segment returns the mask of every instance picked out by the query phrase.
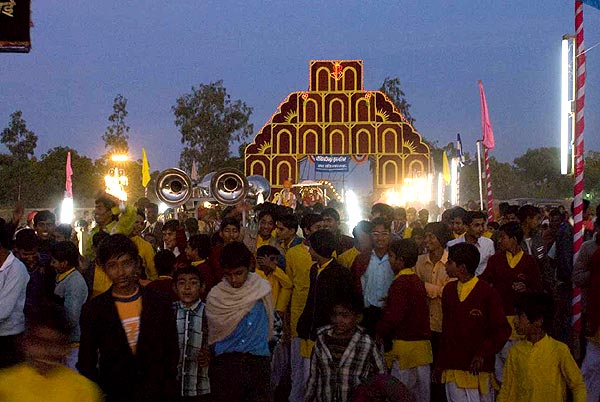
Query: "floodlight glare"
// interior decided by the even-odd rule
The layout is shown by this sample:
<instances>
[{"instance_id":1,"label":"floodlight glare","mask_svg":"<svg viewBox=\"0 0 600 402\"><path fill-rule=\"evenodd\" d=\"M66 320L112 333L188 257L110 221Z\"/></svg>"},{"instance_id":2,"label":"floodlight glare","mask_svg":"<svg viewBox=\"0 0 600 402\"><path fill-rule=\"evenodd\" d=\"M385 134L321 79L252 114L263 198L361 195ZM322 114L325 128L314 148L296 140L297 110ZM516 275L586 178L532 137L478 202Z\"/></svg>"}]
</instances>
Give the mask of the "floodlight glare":
<instances>
[{"instance_id":1,"label":"floodlight glare","mask_svg":"<svg viewBox=\"0 0 600 402\"><path fill-rule=\"evenodd\" d=\"M569 115L571 110L569 98L569 39L563 39L562 42L561 67L561 102L560 113L561 135L560 139L561 147L561 174L568 174L569 146Z\"/></svg>"}]
</instances>

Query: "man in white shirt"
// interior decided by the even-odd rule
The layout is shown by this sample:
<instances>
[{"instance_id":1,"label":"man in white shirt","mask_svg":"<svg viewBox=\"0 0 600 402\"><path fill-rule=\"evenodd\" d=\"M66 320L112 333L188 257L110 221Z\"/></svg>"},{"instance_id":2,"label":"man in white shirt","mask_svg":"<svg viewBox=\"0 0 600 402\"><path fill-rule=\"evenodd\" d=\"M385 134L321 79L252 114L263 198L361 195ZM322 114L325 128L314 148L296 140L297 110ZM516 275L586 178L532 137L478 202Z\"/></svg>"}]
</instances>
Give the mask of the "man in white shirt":
<instances>
[{"instance_id":1,"label":"man in white shirt","mask_svg":"<svg viewBox=\"0 0 600 402\"><path fill-rule=\"evenodd\" d=\"M0 225L0 368L7 367L18 363L19 357L17 353L17 336L24 332L25 326L24 308L26 295L26 289L29 278L28 272L24 264L14 256L10 250L9 239L5 232L5 225L3 220Z\"/></svg>"},{"instance_id":2,"label":"man in white shirt","mask_svg":"<svg viewBox=\"0 0 600 402\"><path fill-rule=\"evenodd\" d=\"M480 253L480 261L475 273L478 276L482 274L486 267L489 257L495 253L494 242L490 239L482 236L485 230L486 220L486 215L481 211L468 211L464 218L464 222L467 227L467 231L463 235L447 243L448 248L458 243L467 242L476 246Z\"/></svg>"}]
</instances>

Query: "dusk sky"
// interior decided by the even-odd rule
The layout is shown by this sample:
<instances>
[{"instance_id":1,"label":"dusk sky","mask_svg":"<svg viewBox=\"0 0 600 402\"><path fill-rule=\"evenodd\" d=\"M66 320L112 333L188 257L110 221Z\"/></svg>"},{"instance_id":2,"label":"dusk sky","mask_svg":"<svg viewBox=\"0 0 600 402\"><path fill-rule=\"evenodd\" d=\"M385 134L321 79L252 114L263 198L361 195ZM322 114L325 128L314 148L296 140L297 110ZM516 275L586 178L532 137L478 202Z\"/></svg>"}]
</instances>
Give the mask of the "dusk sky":
<instances>
[{"instance_id":1,"label":"dusk sky","mask_svg":"<svg viewBox=\"0 0 600 402\"><path fill-rule=\"evenodd\" d=\"M105 151L102 139L115 95L120 93L128 99L131 156L141 159L141 148L145 146L152 170L177 166L182 146L171 108L177 98L199 84L222 80L233 99L241 99L254 109L252 120L256 134L284 98L292 91L305 90L308 84L308 66L311 59L364 59L365 89L378 89L386 76L399 76L416 121L416 128L426 139L443 145L454 140L457 132L461 133L466 151L473 153L481 131L478 79L483 80L496 139L496 148L491 154L502 161L511 161L529 148L559 145L560 40L563 34L574 33L574 2L565 0L507 1L439 0L417 1L216 1L182 0L167 2L152 0L116 1L32 0L32 51L28 54L0 54L1 75L0 130L8 125L10 113L21 109L29 128L39 136L36 157L56 146L69 146L94 159ZM600 151L600 46L587 52L586 149ZM600 42L600 10L585 6L585 43L588 48Z\"/></svg>"}]
</instances>

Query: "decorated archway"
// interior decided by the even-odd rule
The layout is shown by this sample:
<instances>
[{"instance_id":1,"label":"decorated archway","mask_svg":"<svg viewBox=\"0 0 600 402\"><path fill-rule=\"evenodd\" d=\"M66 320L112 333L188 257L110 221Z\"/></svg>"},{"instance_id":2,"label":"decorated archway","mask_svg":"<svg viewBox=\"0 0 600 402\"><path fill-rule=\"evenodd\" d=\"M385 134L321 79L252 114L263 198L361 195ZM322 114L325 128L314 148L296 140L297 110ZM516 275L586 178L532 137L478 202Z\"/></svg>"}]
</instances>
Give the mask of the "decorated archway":
<instances>
[{"instance_id":1,"label":"decorated archway","mask_svg":"<svg viewBox=\"0 0 600 402\"><path fill-rule=\"evenodd\" d=\"M383 92L363 89L363 64L362 60L344 61L313 61L309 65L309 87L307 91L293 92L282 102L267 123L263 126L245 152L245 175L261 175L270 181L274 191L282 190L284 181L290 179L296 183L299 178L299 163L309 156L312 160L316 155L349 155L356 163L362 163L368 158L374 161L373 176L373 191L378 194L387 189L397 189L402 186L406 179L423 178L431 173L432 166L429 148L412 126L406 121L396 106Z\"/></svg>"}]
</instances>

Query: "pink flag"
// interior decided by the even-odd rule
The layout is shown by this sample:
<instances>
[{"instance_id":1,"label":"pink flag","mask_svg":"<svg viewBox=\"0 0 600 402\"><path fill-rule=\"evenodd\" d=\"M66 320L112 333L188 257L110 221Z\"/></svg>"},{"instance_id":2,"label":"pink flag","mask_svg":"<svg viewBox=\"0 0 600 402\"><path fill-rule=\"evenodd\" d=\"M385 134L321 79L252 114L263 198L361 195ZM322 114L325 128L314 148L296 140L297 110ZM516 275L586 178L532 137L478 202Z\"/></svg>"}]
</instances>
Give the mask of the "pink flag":
<instances>
[{"instance_id":1,"label":"pink flag","mask_svg":"<svg viewBox=\"0 0 600 402\"><path fill-rule=\"evenodd\" d=\"M73 173L71 165L71 154L69 151L67 155L66 170L66 187L65 185L66 192L66 196L69 198L73 198L72 187L72 181L71 177Z\"/></svg>"},{"instance_id":2,"label":"pink flag","mask_svg":"<svg viewBox=\"0 0 600 402\"><path fill-rule=\"evenodd\" d=\"M480 92L481 108L482 131L483 135L483 144L488 150L493 150L495 146L495 143L493 131L489 115L487 103L481 79L478 82Z\"/></svg>"}]
</instances>

